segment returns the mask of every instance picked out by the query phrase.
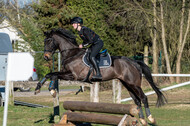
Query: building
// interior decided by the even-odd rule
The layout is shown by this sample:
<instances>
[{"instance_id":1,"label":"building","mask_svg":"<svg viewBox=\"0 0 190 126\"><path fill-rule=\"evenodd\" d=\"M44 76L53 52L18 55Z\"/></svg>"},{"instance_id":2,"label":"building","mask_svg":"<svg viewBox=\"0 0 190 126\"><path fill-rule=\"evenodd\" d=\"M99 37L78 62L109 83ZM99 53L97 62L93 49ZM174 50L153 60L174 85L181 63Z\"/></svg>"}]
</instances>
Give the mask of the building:
<instances>
[{"instance_id":1,"label":"building","mask_svg":"<svg viewBox=\"0 0 190 126\"><path fill-rule=\"evenodd\" d=\"M19 35L19 31L10 24L9 21L8 22L5 18L0 25L0 32L3 33L7 33L10 37L11 42L14 50L16 52L26 52L30 51L30 52L32 51L28 43L23 40Z\"/></svg>"}]
</instances>

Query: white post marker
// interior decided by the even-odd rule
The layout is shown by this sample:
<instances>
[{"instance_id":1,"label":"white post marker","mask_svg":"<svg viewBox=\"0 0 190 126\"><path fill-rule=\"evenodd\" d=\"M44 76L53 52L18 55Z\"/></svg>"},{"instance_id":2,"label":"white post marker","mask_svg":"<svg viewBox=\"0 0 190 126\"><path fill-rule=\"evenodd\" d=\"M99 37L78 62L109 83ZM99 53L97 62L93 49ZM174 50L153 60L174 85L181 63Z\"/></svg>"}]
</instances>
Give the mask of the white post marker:
<instances>
[{"instance_id":1,"label":"white post marker","mask_svg":"<svg viewBox=\"0 0 190 126\"><path fill-rule=\"evenodd\" d=\"M3 126L7 126L7 122L8 108L9 92L9 82L12 81L21 81L28 80L30 76L32 76L34 61L34 59L30 53L8 53L7 71L6 76L5 94L5 104L4 109L3 122Z\"/></svg>"}]
</instances>

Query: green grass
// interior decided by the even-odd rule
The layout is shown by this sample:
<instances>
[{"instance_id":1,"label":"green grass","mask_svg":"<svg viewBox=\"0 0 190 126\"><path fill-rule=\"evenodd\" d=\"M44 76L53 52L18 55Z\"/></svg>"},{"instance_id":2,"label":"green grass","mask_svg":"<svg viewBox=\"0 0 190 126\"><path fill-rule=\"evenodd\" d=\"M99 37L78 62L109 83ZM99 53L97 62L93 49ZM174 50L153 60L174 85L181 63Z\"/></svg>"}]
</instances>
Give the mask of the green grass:
<instances>
[{"instance_id":1,"label":"green grass","mask_svg":"<svg viewBox=\"0 0 190 126\"><path fill-rule=\"evenodd\" d=\"M189 114L190 108L188 108L184 110L175 109L175 107L173 108L167 109L169 108L164 107L162 108L151 108L152 112L152 113L156 118L158 123L156 124L159 126L189 126L190 122L189 118L190 116L190 112ZM170 104L168 105L166 106L173 106Z\"/></svg>"},{"instance_id":2,"label":"green grass","mask_svg":"<svg viewBox=\"0 0 190 126\"><path fill-rule=\"evenodd\" d=\"M54 123L53 116L53 107L47 108L34 108L22 106L9 106L8 111L8 119L7 126L49 126L53 124ZM3 107L0 107L0 126L3 122L2 123L3 118ZM60 109L60 113L62 113L65 111L61 106ZM61 115L63 114L59 114Z\"/></svg>"},{"instance_id":3,"label":"green grass","mask_svg":"<svg viewBox=\"0 0 190 126\"><path fill-rule=\"evenodd\" d=\"M45 126L50 125L49 122L51 118L50 116L51 114L52 108L32 108L21 106L9 106L8 118L7 125L10 126L34 126L32 125L39 126ZM3 114L2 116L3 110L2 106L0 109L0 122L2 125Z\"/></svg>"},{"instance_id":4,"label":"green grass","mask_svg":"<svg viewBox=\"0 0 190 126\"><path fill-rule=\"evenodd\" d=\"M53 118L52 113L53 115L53 109L52 107L48 108L33 108L21 106L9 106L8 119L8 125L6 126L47 126L53 124ZM158 108L151 106L151 110L152 114L156 118L158 126L189 126L190 122L190 118L189 120L190 114L190 108L187 108L183 110L175 109L175 107L173 109L170 107L170 109L168 109L168 106L175 106L176 105L169 104L171 105L166 105L166 107ZM1 107L0 110L0 124L2 124L3 116L3 107ZM62 113L66 110L63 110L60 106L60 113ZM96 126L100 126L102 125L98 125Z\"/></svg>"},{"instance_id":5,"label":"green grass","mask_svg":"<svg viewBox=\"0 0 190 126\"><path fill-rule=\"evenodd\" d=\"M155 107L155 102L156 98L155 96L151 96L149 97L150 109L153 116L156 120L157 122L157 126L189 126L190 124L190 98L189 93L190 85L186 85L188 86L181 87L167 92L168 100L168 104L162 107L158 108ZM51 96L48 96L44 97L40 96L38 97L31 97L19 98L22 102L22 99L32 103L37 103L50 106L50 108L33 108L22 106L9 106L8 113L8 121L7 126L49 126L53 124L54 123L53 118L53 101ZM85 101L89 100L89 92L85 92L83 93L78 94L80 95L71 94L60 96L60 116L65 111L62 106L63 101L68 99L71 100L81 100ZM106 92L100 92L102 93L100 97L102 100L102 102L109 102L111 101L106 101L104 100L109 99L108 95L112 91ZM2 124L3 116L3 107L0 107L0 125ZM94 124L94 126L104 126L99 124L98 124ZM129 103L133 103L131 102L126 102ZM149 126L151 126L150 123Z\"/></svg>"}]
</instances>

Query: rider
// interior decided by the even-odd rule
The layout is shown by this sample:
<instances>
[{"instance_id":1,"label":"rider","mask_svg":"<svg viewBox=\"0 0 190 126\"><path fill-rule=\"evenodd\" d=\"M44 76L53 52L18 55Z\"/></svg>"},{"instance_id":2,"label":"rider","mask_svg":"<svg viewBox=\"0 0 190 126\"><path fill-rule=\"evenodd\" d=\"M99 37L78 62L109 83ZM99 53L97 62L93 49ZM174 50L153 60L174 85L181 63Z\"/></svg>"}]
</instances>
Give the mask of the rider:
<instances>
[{"instance_id":1,"label":"rider","mask_svg":"<svg viewBox=\"0 0 190 126\"><path fill-rule=\"evenodd\" d=\"M80 17L74 17L71 21L71 23L73 27L73 28L77 30L79 35L83 41L83 43L79 45L79 48L82 48L87 46L91 44L91 46L89 48L91 49L90 58L89 56L90 61L94 68L96 72L96 75L93 75L92 78L96 80L101 80L102 78L102 74L101 76L100 70L97 63L96 58L97 55L102 48L103 46L103 42L97 34L89 28L88 28L84 26L83 25L83 19Z\"/></svg>"}]
</instances>

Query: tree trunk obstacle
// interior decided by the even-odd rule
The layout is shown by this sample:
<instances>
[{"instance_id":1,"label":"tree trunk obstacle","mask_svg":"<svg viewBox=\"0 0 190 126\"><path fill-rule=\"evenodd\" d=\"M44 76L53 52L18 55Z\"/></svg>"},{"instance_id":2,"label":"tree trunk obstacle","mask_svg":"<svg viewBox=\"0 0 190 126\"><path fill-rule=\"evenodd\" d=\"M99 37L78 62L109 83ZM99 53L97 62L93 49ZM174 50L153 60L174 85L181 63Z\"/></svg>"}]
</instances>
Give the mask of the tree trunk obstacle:
<instances>
[{"instance_id":1,"label":"tree trunk obstacle","mask_svg":"<svg viewBox=\"0 0 190 126\"><path fill-rule=\"evenodd\" d=\"M86 123L105 124L109 125L126 126L140 126L137 119L134 117L132 116L138 116L139 110L138 110L136 105L127 104L123 104L103 103L85 102L79 101L65 101L63 104L64 109L69 111L64 113L62 117L60 122L58 124L54 124L54 126L75 126L78 122L78 124L82 123ZM109 113L110 114L105 114L105 113ZM113 114L117 114L118 115L113 115Z\"/></svg>"}]
</instances>

